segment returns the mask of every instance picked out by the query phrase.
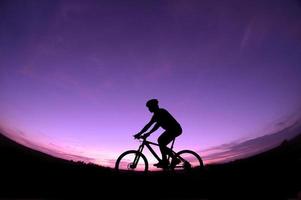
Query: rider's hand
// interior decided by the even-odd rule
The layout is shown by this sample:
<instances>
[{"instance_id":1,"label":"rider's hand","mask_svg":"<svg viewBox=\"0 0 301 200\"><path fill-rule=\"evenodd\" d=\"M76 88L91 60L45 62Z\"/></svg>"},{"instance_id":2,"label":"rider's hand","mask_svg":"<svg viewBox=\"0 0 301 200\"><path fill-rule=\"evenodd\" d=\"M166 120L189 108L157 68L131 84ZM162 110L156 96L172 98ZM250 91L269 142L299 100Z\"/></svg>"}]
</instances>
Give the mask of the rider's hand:
<instances>
[{"instance_id":1,"label":"rider's hand","mask_svg":"<svg viewBox=\"0 0 301 200\"><path fill-rule=\"evenodd\" d=\"M139 139L141 135L141 133L138 133L134 135L135 140L136 139Z\"/></svg>"}]
</instances>

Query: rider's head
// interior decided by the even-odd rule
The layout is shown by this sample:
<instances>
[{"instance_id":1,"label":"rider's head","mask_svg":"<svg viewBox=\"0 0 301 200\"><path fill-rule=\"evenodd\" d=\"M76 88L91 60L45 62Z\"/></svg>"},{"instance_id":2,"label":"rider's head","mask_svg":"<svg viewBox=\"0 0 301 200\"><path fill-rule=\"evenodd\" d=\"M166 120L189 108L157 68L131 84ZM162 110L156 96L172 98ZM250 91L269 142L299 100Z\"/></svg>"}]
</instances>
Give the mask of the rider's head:
<instances>
[{"instance_id":1,"label":"rider's head","mask_svg":"<svg viewBox=\"0 0 301 200\"><path fill-rule=\"evenodd\" d=\"M158 100L156 99L152 99L148 101L147 101L146 105L148 108L150 112L154 112L159 109L158 102Z\"/></svg>"}]
</instances>

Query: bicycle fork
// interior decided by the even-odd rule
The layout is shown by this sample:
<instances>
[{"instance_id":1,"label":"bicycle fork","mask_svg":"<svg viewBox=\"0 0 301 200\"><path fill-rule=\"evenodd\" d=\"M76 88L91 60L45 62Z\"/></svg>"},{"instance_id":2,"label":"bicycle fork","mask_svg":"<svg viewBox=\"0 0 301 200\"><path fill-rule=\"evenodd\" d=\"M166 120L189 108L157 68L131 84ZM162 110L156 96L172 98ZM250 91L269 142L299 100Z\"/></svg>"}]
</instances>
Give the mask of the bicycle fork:
<instances>
[{"instance_id":1,"label":"bicycle fork","mask_svg":"<svg viewBox=\"0 0 301 200\"><path fill-rule=\"evenodd\" d=\"M140 157L140 153L143 153L142 152L142 151L144 147L144 146L145 145L141 144L138 149L137 151L140 152L138 153L136 154L134 160L132 164L133 166L131 167L136 168L137 167Z\"/></svg>"}]
</instances>

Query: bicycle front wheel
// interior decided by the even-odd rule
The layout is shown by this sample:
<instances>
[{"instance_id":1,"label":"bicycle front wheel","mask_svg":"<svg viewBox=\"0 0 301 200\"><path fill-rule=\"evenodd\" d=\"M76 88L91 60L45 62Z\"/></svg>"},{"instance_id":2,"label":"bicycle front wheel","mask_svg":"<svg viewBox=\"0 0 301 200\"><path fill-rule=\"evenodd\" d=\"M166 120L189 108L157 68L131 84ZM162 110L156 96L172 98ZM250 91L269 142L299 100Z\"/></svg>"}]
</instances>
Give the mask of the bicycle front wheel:
<instances>
[{"instance_id":1,"label":"bicycle front wheel","mask_svg":"<svg viewBox=\"0 0 301 200\"><path fill-rule=\"evenodd\" d=\"M202 170L204 167L203 162L201 158L196 152L189 150L182 150L176 154L176 157L180 159L180 163L175 166L174 169L177 170L183 170L187 171L196 170Z\"/></svg>"},{"instance_id":2,"label":"bicycle front wheel","mask_svg":"<svg viewBox=\"0 0 301 200\"><path fill-rule=\"evenodd\" d=\"M118 171L129 171L133 172L134 171L147 172L148 170L148 162L146 158L141 152L134 150L130 150L121 154L118 158L115 165L115 169Z\"/></svg>"}]
</instances>

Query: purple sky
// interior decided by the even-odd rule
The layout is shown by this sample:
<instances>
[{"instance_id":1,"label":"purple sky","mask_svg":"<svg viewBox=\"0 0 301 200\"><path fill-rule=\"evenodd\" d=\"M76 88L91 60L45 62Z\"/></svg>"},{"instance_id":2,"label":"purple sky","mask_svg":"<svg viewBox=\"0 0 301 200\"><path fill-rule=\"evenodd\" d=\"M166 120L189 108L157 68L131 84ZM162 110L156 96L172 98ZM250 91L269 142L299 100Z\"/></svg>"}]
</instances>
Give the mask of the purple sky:
<instances>
[{"instance_id":1,"label":"purple sky","mask_svg":"<svg viewBox=\"0 0 301 200\"><path fill-rule=\"evenodd\" d=\"M58 1L54 0L32 1L9 0L0 2L0 129L17 141L33 148L69 159L90 160L99 164L108 165L124 150L137 148L138 144L131 136L136 133L147 123L151 116L144 104L150 97L159 99L160 105L170 111L182 125L184 133L176 142L176 149L190 149L203 152L206 163L228 159L226 153L217 155L210 150L231 145L237 145L268 134L280 132L300 119L301 85L301 2L296 0L280 0L270 1L264 0L244 1L238 0L220 1L216 0L148 1ZM252 146L253 153L275 144L276 138L262 145ZM234 148L241 155L247 155L249 150ZM150 136L154 141L159 135L160 131Z\"/></svg>"}]
</instances>

